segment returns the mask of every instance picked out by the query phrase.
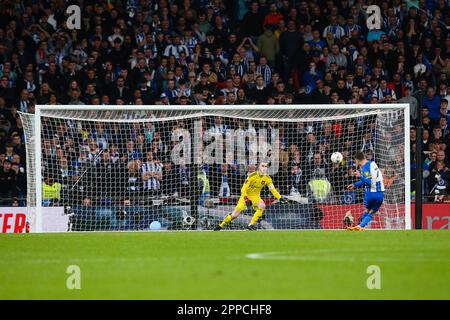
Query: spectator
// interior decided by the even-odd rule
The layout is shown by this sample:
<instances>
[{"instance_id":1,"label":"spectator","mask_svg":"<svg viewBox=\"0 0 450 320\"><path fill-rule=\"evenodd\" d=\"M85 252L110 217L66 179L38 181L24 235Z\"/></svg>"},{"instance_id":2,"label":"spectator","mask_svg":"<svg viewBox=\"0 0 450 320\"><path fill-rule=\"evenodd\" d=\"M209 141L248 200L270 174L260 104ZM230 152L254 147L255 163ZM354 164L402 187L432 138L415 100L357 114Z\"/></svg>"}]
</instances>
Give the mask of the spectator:
<instances>
[{"instance_id":1,"label":"spectator","mask_svg":"<svg viewBox=\"0 0 450 320\"><path fill-rule=\"evenodd\" d=\"M296 30L296 26L295 21L289 20L287 24L287 30L280 35L279 42L280 51L282 62L282 67L283 79L286 81L290 74L293 69L297 67L296 56L301 47L302 43L301 34Z\"/></svg>"},{"instance_id":2,"label":"spectator","mask_svg":"<svg viewBox=\"0 0 450 320\"><path fill-rule=\"evenodd\" d=\"M397 99L396 94L394 91L387 86L387 82L386 79L381 79L380 84L380 86L373 92L373 96L377 97L379 103L383 103L387 101L388 96L395 100Z\"/></svg>"},{"instance_id":3,"label":"spectator","mask_svg":"<svg viewBox=\"0 0 450 320\"><path fill-rule=\"evenodd\" d=\"M317 150L314 154L312 160L313 161L308 164L308 162L305 167L305 171L307 175L306 177L307 181L308 181L314 178L313 177L314 171L317 175L319 172L325 176L329 174L327 165L324 162L324 160L322 154Z\"/></svg>"},{"instance_id":4,"label":"spectator","mask_svg":"<svg viewBox=\"0 0 450 320\"><path fill-rule=\"evenodd\" d=\"M8 78L9 77L3 76L0 79L0 97L4 98L4 103L6 107L10 107L13 103L15 99L16 93L16 89L10 85L10 82ZM4 65L3 70L5 67Z\"/></svg>"},{"instance_id":5,"label":"spectator","mask_svg":"<svg viewBox=\"0 0 450 320\"><path fill-rule=\"evenodd\" d=\"M128 140L126 146L126 152L127 160L130 161L138 160L142 159L142 155L139 151L135 150L135 142L132 140Z\"/></svg>"},{"instance_id":6,"label":"spectator","mask_svg":"<svg viewBox=\"0 0 450 320\"><path fill-rule=\"evenodd\" d=\"M426 97L424 97L422 101L422 105L423 107L428 109L431 120L438 122L440 117L440 99L439 97L435 95L435 90L432 86L427 88L427 93Z\"/></svg>"},{"instance_id":7,"label":"spectator","mask_svg":"<svg viewBox=\"0 0 450 320\"><path fill-rule=\"evenodd\" d=\"M19 110L22 112L28 112L28 108L31 103L32 103L29 98L30 96L28 90L24 89L20 90L20 97L18 102Z\"/></svg>"},{"instance_id":8,"label":"spectator","mask_svg":"<svg viewBox=\"0 0 450 320\"><path fill-rule=\"evenodd\" d=\"M228 198L235 194L240 188L239 184L237 171L237 167L233 165L221 164L223 165L218 166L218 169L213 169L209 174L211 182L211 188L213 196L217 196L221 198Z\"/></svg>"},{"instance_id":9,"label":"spectator","mask_svg":"<svg viewBox=\"0 0 450 320\"><path fill-rule=\"evenodd\" d=\"M437 202L438 196L447 195L449 191L448 189L450 185L450 171L448 167L442 162L437 161L435 171L430 174L428 183L431 188L430 193L430 197L431 195L434 199L432 200Z\"/></svg>"},{"instance_id":10,"label":"spectator","mask_svg":"<svg viewBox=\"0 0 450 320\"><path fill-rule=\"evenodd\" d=\"M372 135L371 131L366 131L363 136L362 138L361 147L361 151L366 152L370 150L370 151L374 152L375 150L375 146Z\"/></svg>"},{"instance_id":11,"label":"spectator","mask_svg":"<svg viewBox=\"0 0 450 320\"><path fill-rule=\"evenodd\" d=\"M256 69L257 74L258 74L262 75L265 83L267 86L270 82L272 77L272 73L270 65L268 64L268 60L265 56L261 56L259 60L259 64Z\"/></svg>"},{"instance_id":12,"label":"spectator","mask_svg":"<svg viewBox=\"0 0 450 320\"><path fill-rule=\"evenodd\" d=\"M266 103L269 96L269 91L265 84L265 82L263 76L259 75L256 78L256 86L252 89L251 89L249 93L249 97L257 104L264 104Z\"/></svg>"},{"instance_id":13,"label":"spectator","mask_svg":"<svg viewBox=\"0 0 450 320\"><path fill-rule=\"evenodd\" d=\"M17 181L16 172L12 168L12 164L10 160L4 159L1 167L0 168L0 194L2 199L10 199L15 196L17 196L17 192L16 187Z\"/></svg>"},{"instance_id":14,"label":"spectator","mask_svg":"<svg viewBox=\"0 0 450 320\"><path fill-rule=\"evenodd\" d=\"M317 29L312 31L312 39L308 41L310 45L312 50L316 50L321 51L326 45L325 41L324 41L321 39L319 29L318 31Z\"/></svg>"},{"instance_id":15,"label":"spectator","mask_svg":"<svg viewBox=\"0 0 450 320\"><path fill-rule=\"evenodd\" d=\"M338 24L338 20L337 16L333 15L332 15L330 19L330 25L325 28L322 35L325 39L329 33L331 33L335 39L339 39L344 36L346 35L344 28L343 28Z\"/></svg>"},{"instance_id":16,"label":"spectator","mask_svg":"<svg viewBox=\"0 0 450 320\"><path fill-rule=\"evenodd\" d=\"M301 165L294 164L291 168L291 174L289 182L289 193L291 196L295 195L299 195L306 196L306 185L305 176L300 166Z\"/></svg>"},{"instance_id":17,"label":"spectator","mask_svg":"<svg viewBox=\"0 0 450 320\"><path fill-rule=\"evenodd\" d=\"M437 162L441 162L442 163L447 167L449 167L449 159L446 157L445 150L438 150L436 154L436 158Z\"/></svg>"},{"instance_id":18,"label":"spectator","mask_svg":"<svg viewBox=\"0 0 450 320\"><path fill-rule=\"evenodd\" d=\"M11 162L13 161L14 154L15 156L13 144L9 143L7 144L6 145L5 159Z\"/></svg>"},{"instance_id":19,"label":"spectator","mask_svg":"<svg viewBox=\"0 0 450 320\"><path fill-rule=\"evenodd\" d=\"M284 18L283 16L278 10L276 3L271 3L270 6L270 10L269 14L265 16L264 21L264 25L267 26L272 27L274 28L278 26L279 21L283 19Z\"/></svg>"},{"instance_id":20,"label":"spectator","mask_svg":"<svg viewBox=\"0 0 450 320\"><path fill-rule=\"evenodd\" d=\"M316 89L316 84L318 80L323 80L323 76L322 72L316 69L316 63L314 62L310 62L308 71L306 71L303 75L302 79L304 84L306 88L306 93L310 94L311 93Z\"/></svg>"},{"instance_id":21,"label":"spectator","mask_svg":"<svg viewBox=\"0 0 450 320\"><path fill-rule=\"evenodd\" d=\"M180 181L171 161L165 161L163 166L161 190L164 195L179 195L180 189L181 188Z\"/></svg>"},{"instance_id":22,"label":"spectator","mask_svg":"<svg viewBox=\"0 0 450 320\"><path fill-rule=\"evenodd\" d=\"M418 117L418 103L417 99L413 96L412 95L412 89L409 87L405 87L405 96L398 100L399 103L408 103L410 106L410 114L412 121L412 123L415 123Z\"/></svg>"},{"instance_id":23,"label":"spectator","mask_svg":"<svg viewBox=\"0 0 450 320\"><path fill-rule=\"evenodd\" d=\"M296 165L300 167L301 168L304 164L304 160L301 155L301 153L297 145L293 144L291 147L289 158L289 169Z\"/></svg>"},{"instance_id":24,"label":"spectator","mask_svg":"<svg viewBox=\"0 0 450 320\"><path fill-rule=\"evenodd\" d=\"M44 180L42 187L42 205L45 206L56 206L58 205L61 198L62 184L58 182L56 182L53 178L45 177Z\"/></svg>"},{"instance_id":25,"label":"spectator","mask_svg":"<svg viewBox=\"0 0 450 320\"><path fill-rule=\"evenodd\" d=\"M309 189L312 195L313 202L321 203L326 203L331 201L331 190L332 186L326 177L324 171L320 169L315 169L311 176L311 180L308 183Z\"/></svg>"},{"instance_id":26,"label":"spectator","mask_svg":"<svg viewBox=\"0 0 450 320\"><path fill-rule=\"evenodd\" d=\"M278 54L279 50L279 42L277 38L273 33L271 28L267 24L264 27L264 33L258 37L257 44L258 49L260 54L267 59L267 63L270 68L274 68L275 64L275 60ZM264 74L263 72L259 72L257 73Z\"/></svg>"},{"instance_id":27,"label":"spectator","mask_svg":"<svg viewBox=\"0 0 450 320\"><path fill-rule=\"evenodd\" d=\"M261 34L264 20L264 18L260 12L259 10L259 6L257 1L252 1L250 5L250 9L245 15L243 19L243 29L247 36L251 36L255 39Z\"/></svg>"},{"instance_id":28,"label":"spectator","mask_svg":"<svg viewBox=\"0 0 450 320\"><path fill-rule=\"evenodd\" d=\"M153 152L149 151L146 156L147 161L142 164L142 177L144 185L144 190L147 194L152 196L160 193L161 187L161 182L163 174L162 166L159 161L153 157Z\"/></svg>"},{"instance_id":29,"label":"spectator","mask_svg":"<svg viewBox=\"0 0 450 320\"><path fill-rule=\"evenodd\" d=\"M449 129L447 117L444 116L443 118L441 115L440 122L440 128L442 132L442 137L444 137L448 136L450 132L450 127Z\"/></svg>"},{"instance_id":30,"label":"spectator","mask_svg":"<svg viewBox=\"0 0 450 320\"><path fill-rule=\"evenodd\" d=\"M440 106L440 114L441 118L443 117L447 118L447 122L450 121L450 109L448 107L448 100L446 99L441 99Z\"/></svg>"},{"instance_id":31,"label":"spectator","mask_svg":"<svg viewBox=\"0 0 450 320\"><path fill-rule=\"evenodd\" d=\"M9 206L14 207L20 207L21 205L19 199L16 197L14 197L11 202L11 205Z\"/></svg>"},{"instance_id":32,"label":"spectator","mask_svg":"<svg viewBox=\"0 0 450 320\"><path fill-rule=\"evenodd\" d=\"M180 160L180 164L177 167L175 173L176 176L175 181L179 182L178 187L178 193L180 197L186 197L190 195L191 175L190 168L188 168L184 160Z\"/></svg>"},{"instance_id":33,"label":"spectator","mask_svg":"<svg viewBox=\"0 0 450 320\"><path fill-rule=\"evenodd\" d=\"M164 56L169 57L169 56L173 56L177 59L181 58L180 57L180 53L183 52L187 55L189 54L189 51L186 45L181 44L181 37L178 35L174 35L172 38L172 43L168 45L167 46L164 51Z\"/></svg>"},{"instance_id":34,"label":"spectator","mask_svg":"<svg viewBox=\"0 0 450 320\"><path fill-rule=\"evenodd\" d=\"M198 204L204 206L209 206L210 202L209 203L209 199L211 196L211 191L210 182L207 173L207 169L205 165L204 165L199 168L197 176L198 183L200 188L199 189L200 196L199 197Z\"/></svg>"},{"instance_id":35,"label":"spectator","mask_svg":"<svg viewBox=\"0 0 450 320\"><path fill-rule=\"evenodd\" d=\"M339 67L347 67L347 60L344 54L341 53L339 49L339 45L335 44L334 43L331 47L331 52L327 57L326 66L327 64L327 70L329 70L331 66L332 63L337 63L335 64Z\"/></svg>"}]
</instances>

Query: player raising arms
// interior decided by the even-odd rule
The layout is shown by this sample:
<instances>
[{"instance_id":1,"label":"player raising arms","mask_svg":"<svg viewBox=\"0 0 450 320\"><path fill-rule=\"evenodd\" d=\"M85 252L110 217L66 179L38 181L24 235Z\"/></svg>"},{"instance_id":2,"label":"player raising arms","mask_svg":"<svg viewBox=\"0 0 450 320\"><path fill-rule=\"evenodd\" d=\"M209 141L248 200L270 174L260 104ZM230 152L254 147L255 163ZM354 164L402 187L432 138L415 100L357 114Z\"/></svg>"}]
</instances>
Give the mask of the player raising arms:
<instances>
[{"instance_id":1,"label":"player raising arms","mask_svg":"<svg viewBox=\"0 0 450 320\"><path fill-rule=\"evenodd\" d=\"M384 186L382 173L375 162L370 160L367 160L363 152L360 151L355 153L354 159L355 163L361 168L361 173L358 172L356 176L361 180L353 184L348 185L346 189L351 190L363 185L365 186L364 201L364 211L361 222L359 225L352 227L347 227L347 230L351 230L364 231L367 224L372 220L374 215L379 209L383 203L385 187Z\"/></svg>"},{"instance_id":2,"label":"player raising arms","mask_svg":"<svg viewBox=\"0 0 450 320\"><path fill-rule=\"evenodd\" d=\"M225 227L229 223L240 215L243 210L247 208L248 205L252 205L255 212L251 221L247 228L250 230L257 230L255 224L262 216L265 209L265 204L260 195L262 189L267 186L276 199L284 203L288 202L287 198L282 197L274 186L271 177L267 174L268 166L268 162L261 162L257 171L250 174L247 178L241 190L241 195L237 204L233 212L227 215L222 222L213 230L218 231Z\"/></svg>"}]
</instances>

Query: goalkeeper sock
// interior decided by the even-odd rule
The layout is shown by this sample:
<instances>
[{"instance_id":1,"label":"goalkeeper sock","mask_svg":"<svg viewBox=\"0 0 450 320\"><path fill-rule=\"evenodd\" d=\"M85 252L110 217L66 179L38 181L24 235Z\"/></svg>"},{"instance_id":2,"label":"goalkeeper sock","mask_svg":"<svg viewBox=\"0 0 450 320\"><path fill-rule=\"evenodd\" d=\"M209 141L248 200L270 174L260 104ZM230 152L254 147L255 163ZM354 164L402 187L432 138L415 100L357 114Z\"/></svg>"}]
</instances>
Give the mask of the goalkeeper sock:
<instances>
[{"instance_id":1,"label":"goalkeeper sock","mask_svg":"<svg viewBox=\"0 0 450 320\"><path fill-rule=\"evenodd\" d=\"M232 219L231 214L228 214L223 220L220 224L220 227L223 228L230 222L232 221Z\"/></svg>"},{"instance_id":2,"label":"goalkeeper sock","mask_svg":"<svg viewBox=\"0 0 450 320\"><path fill-rule=\"evenodd\" d=\"M249 225L253 225L254 224L261 218L263 214L263 210L262 210L258 208L253 216L251 221Z\"/></svg>"},{"instance_id":3,"label":"goalkeeper sock","mask_svg":"<svg viewBox=\"0 0 450 320\"><path fill-rule=\"evenodd\" d=\"M363 218L361 224L360 222L360 227L364 227L372 220L373 216L373 214L372 213L368 213L366 214L365 214Z\"/></svg>"}]
</instances>

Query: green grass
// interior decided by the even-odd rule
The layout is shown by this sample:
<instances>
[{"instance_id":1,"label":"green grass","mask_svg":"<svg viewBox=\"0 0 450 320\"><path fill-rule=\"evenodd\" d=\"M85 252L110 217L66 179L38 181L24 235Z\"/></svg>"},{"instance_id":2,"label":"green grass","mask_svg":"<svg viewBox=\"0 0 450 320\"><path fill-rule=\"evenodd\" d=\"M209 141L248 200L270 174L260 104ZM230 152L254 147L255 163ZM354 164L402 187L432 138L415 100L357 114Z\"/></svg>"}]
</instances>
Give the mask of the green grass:
<instances>
[{"instance_id":1,"label":"green grass","mask_svg":"<svg viewBox=\"0 0 450 320\"><path fill-rule=\"evenodd\" d=\"M443 230L430 231L373 231L361 232L325 231L191 232L86 233L0 235L0 299L253 299L450 299L450 232ZM69 265L78 265L81 269L81 290L68 290L66 286L66 270ZM381 270L381 290L367 290L366 281L370 275L366 273L368 265L378 265ZM255 256L263 259L251 259L245 256L252 253L271 253Z\"/></svg>"}]
</instances>

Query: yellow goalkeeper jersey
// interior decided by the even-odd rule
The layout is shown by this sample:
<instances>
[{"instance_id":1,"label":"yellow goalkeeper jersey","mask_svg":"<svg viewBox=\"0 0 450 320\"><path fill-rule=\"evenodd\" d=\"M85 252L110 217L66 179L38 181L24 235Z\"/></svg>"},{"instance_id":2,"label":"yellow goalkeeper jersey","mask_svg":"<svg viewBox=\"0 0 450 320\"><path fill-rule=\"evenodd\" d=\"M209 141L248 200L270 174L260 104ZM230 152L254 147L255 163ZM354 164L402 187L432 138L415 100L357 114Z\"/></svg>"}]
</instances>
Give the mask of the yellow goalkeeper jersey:
<instances>
[{"instance_id":1,"label":"yellow goalkeeper jersey","mask_svg":"<svg viewBox=\"0 0 450 320\"><path fill-rule=\"evenodd\" d=\"M268 187L274 184L272 179L269 175L265 174L261 176L258 172L252 172L247 178L241 190L241 195L242 197L246 196L251 197L259 197L262 189L266 186ZM269 189L276 199L280 199L281 196L274 186L273 188Z\"/></svg>"}]
</instances>

